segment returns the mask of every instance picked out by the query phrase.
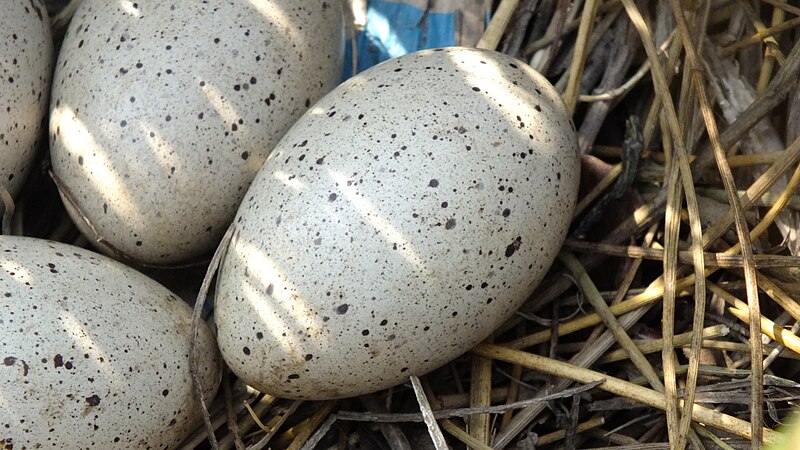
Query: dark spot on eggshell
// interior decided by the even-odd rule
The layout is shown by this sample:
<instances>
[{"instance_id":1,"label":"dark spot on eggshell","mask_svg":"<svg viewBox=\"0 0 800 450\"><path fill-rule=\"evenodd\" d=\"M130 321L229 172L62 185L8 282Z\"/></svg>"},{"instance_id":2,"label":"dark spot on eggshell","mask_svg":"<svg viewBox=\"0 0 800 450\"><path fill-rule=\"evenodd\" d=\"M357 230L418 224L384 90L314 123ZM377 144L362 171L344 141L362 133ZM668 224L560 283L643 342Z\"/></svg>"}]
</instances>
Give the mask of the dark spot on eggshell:
<instances>
[{"instance_id":1,"label":"dark spot on eggshell","mask_svg":"<svg viewBox=\"0 0 800 450\"><path fill-rule=\"evenodd\" d=\"M410 374L423 374L448 363L488 336L529 297L561 246L577 195L577 141L557 92L523 63L502 54L475 49L457 48L408 54L358 74L321 99L287 132L266 162L238 214L236 235L227 253L218 282L215 315L222 352L240 379L277 397L315 400L359 396L405 382ZM267 284L278 279L280 288L265 296ZM250 345L256 358L242 356L241 345ZM272 330L259 341L252 340L257 330ZM539 102L546 114L534 113Z\"/></svg>"},{"instance_id":2,"label":"dark spot on eggshell","mask_svg":"<svg viewBox=\"0 0 800 450\"><path fill-rule=\"evenodd\" d=\"M94 395L85 398L86 403L88 403L90 407L91 406L97 406L101 403L101 398L96 394L92 394Z\"/></svg>"},{"instance_id":3,"label":"dark spot on eggshell","mask_svg":"<svg viewBox=\"0 0 800 450\"><path fill-rule=\"evenodd\" d=\"M521 237L518 236L510 245L508 245L505 251L505 255L507 258L513 256L514 253L520 248L521 244Z\"/></svg>"}]
</instances>

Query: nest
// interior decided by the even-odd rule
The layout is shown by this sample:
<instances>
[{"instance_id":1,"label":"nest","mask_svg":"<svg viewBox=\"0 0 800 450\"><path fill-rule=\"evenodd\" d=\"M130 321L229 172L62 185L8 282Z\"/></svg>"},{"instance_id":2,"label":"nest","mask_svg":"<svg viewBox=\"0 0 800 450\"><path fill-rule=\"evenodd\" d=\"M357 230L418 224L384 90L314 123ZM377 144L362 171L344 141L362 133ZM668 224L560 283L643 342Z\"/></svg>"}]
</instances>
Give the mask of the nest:
<instances>
[{"instance_id":1,"label":"nest","mask_svg":"<svg viewBox=\"0 0 800 450\"><path fill-rule=\"evenodd\" d=\"M757 448L780 439L775 429L788 419L800 395L797 379L800 355L800 307L798 303L800 203L793 196L800 181L800 32L800 9L780 0L612 1L496 0L492 19L478 46L499 50L529 62L558 88L577 125L583 167L582 190L568 241L546 279L515 316L475 349L432 373L379 393L335 401L303 402L278 399L245 387L228 373L218 398L210 401L206 425L181 444L180 448L294 449L555 448ZM30 235L88 246L67 217L45 165L32 175L7 226ZM148 273L175 290L174 279L191 279L183 294L204 299L203 267Z\"/></svg>"}]
</instances>

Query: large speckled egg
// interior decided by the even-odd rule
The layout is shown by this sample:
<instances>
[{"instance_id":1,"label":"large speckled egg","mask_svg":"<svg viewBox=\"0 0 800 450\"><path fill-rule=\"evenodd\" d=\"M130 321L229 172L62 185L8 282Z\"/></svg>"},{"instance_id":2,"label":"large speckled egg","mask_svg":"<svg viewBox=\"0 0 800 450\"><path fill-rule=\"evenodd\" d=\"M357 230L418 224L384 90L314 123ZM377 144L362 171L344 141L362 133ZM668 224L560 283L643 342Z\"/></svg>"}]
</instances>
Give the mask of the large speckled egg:
<instances>
[{"instance_id":1,"label":"large speckled egg","mask_svg":"<svg viewBox=\"0 0 800 450\"><path fill-rule=\"evenodd\" d=\"M318 399L344 397L382 389L441 366L485 338L520 306L548 270L566 235L577 193L579 168L575 128L559 96L548 81L524 63L499 53L474 49L452 48L413 53L381 64L344 83L320 101L298 121L277 146L246 195L235 220L236 229L221 269L216 300L217 337L224 358L235 373L257 389L283 397Z\"/></svg>"},{"instance_id":2,"label":"large speckled egg","mask_svg":"<svg viewBox=\"0 0 800 450\"><path fill-rule=\"evenodd\" d=\"M51 76L53 47L47 12L40 0L4 0L0 17L0 185L9 191L12 196L18 194L35 156L48 103ZM0 213L5 208L0 202Z\"/></svg>"},{"instance_id":3,"label":"large speckled egg","mask_svg":"<svg viewBox=\"0 0 800 450\"><path fill-rule=\"evenodd\" d=\"M0 386L0 442L7 448L96 448L100 449L175 448L201 421L199 401L195 401L189 367L191 308L168 290L138 272L108 258L77 247L38 239L0 236ZM220 376L219 356L210 328L202 325L198 335L199 378L206 394L210 399L216 391Z\"/></svg>"},{"instance_id":4,"label":"large speckled egg","mask_svg":"<svg viewBox=\"0 0 800 450\"><path fill-rule=\"evenodd\" d=\"M214 248L236 211L247 188L275 144L306 109L341 80L344 39L342 10L339 2L312 0L114 0L84 0L71 21L57 64L51 106L51 148L54 171L63 183L68 211L84 234L108 253L148 264L169 265L192 259Z\"/></svg>"}]
</instances>

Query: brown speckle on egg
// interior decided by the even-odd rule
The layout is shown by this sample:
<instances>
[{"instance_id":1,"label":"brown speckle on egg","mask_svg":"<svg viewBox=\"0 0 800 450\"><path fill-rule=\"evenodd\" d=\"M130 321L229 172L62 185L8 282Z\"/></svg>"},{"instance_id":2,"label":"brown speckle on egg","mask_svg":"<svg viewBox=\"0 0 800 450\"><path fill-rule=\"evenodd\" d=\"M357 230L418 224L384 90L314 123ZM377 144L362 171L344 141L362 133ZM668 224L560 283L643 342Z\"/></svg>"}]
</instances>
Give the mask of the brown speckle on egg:
<instances>
[{"instance_id":1,"label":"brown speckle on egg","mask_svg":"<svg viewBox=\"0 0 800 450\"><path fill-rule=\"evenodd\" d=\"M106 257L64 244L24 237L0 236L4 262L0 268L0 292L6 292L2 308L18 327L0 326L0 347L6 353L0 373L4 403L25 407L0 408L0 430L20 448L137 448L144 442L154 448L170 448L182 440L201 423L200 409L193 390L188 358L190 350L191 309L162 286L138 272ZM207 398L214 397L220 377L219 355L210 329L201 323L197 343L200 383Z\"/></svg>"},{"instance_id":2,"label":"brown speckle on egg","mask_svg":"<svg viewBox=\"0 0 800 450\"><path fill-rule=\"evenodd\" d=\"M40 134L50 95L53 47L49 24L41 15L44 8L40 0L5 0L0 17L0 28L6 38L0 41L0 112L0 182L14 198L19 193L32 166L39 144ZM5 208L0 201L0 215Z\"/></svg>"},{"instance_id":3,"label":"brown speckle on egg","mask_svg":"<svg viewBox=\"0 0 800 450\"><path fill-rule=\"evenodd\" d=\"M373 67L341 85L319 101L288 131L253 183L237 215L237 233L224 258L218 281L215 316L221 351L229 366L242 379L259 390L283 398L322 399L354 396L383 389L439 367L483 340L518 308L544 276L566 235L577 195L579 164L576 135L567 111L554 87L526 64L499 53L476 49L451 48L413 53ZM267 329L262 339L252 340L253 331ZM241 352L243 341L252 350L249 356Z\"/></svg>"},{"instance_id":4,"label":"brown speckle on egg","mask_svg":"<svg viewBox=\"0 0 800 450\"><path fill-rule=\"evenodd\" d=\"M318 0L274 0L270 2L243 0L219 0L176 2L147 2L134 9L129 1L82 0L74 15L75 28L66 34L56 68L50 118L52 169L72 195L80 212L68 202L64 204L78 227L92 242L102 235L97 247L110 253L110 247L136 261L156 265L173 265L198 257L216 247L253 178L279 140L302 113L341 80L344 49L344 21L340 8L323 8ZM50 55L41 48L31 48L21 62L39 68L42 87L35 87L14 69L14 84L27 91L42 92L46 104ZM19 20L0 28L18 30L22 37L40 40L47 36L37 18L35 26ZM42 117L20 109L13 116L31 117L31 144ZM0 176L5 175L4 159L7 152L0 138ZM13 7L21 10L31 0L9 0ZM13 173L19 175L30 163L15 163ZM240 39L243 29L259 39ZM39 104L29 99L27 109ZM9 17L4 8L0 22ZM214 233L204 230L212 222ZM200 213L204 220L192 219Z\"/></svg>"}]
</instances>

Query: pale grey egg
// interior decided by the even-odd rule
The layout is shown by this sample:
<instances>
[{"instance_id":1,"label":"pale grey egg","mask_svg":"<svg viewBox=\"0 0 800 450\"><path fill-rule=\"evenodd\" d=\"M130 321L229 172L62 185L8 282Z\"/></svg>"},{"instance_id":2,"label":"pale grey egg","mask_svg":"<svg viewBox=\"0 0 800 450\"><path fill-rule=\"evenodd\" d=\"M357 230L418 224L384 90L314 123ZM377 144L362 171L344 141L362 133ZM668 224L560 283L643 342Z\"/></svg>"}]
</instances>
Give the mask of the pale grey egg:
<instances>
[{"instance_id":1,"label":"pale grey egg","mask_svg":"<svg viewBox=\"0 0 800 450\"><path fill-rule=\"evenodd\" d=\"M53 167L64 187L67 207L76 223L91 241L103 240L102 250L147 264L168 265L192 259L214 248L233 216L249 184L277 141L306 109L341 80L344 40L341 3L312 0L210 0L206 1L116 0L84 0L72 20L57 62L51 106L50 132Z\"/></svg>"},{"instance_id":2,"label":"pale grey egg","mask_svg":"<svg viewBox=\"0 0 800 450\"><path fill-rule=\"evenodd\" d=\"M0 17L0 185L6 188L13 197L18 194L34 160L47 109L51 79L53 46L47 12L40 0L8 0L3 2L3 8ZM0 202L0 213L5 209Z\"/></svg>"},{"instance_id":3,"label":"pale grey egg","mask_svg":"<svg viewBox=\"0 0 800 450\"><path fill-rule=\"evenodd\" d=\"M514 312L538 284L558 253L570 223L579 181L579 161L575 128L563 103L548 81L524 63L497 52L460 48L416 52L384 63L344 83L312 107L290 130L271 155L245 197L234 222L236 229L221 269L216 300L216 323L222 356L237 375L256 388L281 397L322 399L351 396L381 389L441 366L483 340Z\"/></svg>"},{"instance_id":4,"label":"pale grey egg","mask_svg":"<svg viewBox=\"0 0 800 450\"><path fill-rule=\"evenodd\" d=\"M119 449L142 448L174 448L201 423L200 408L193 391L189 367L191 308L167 289L136 271L104 256L64 244L30 238L0 236L0 383L3 387L0 397L0 442L7 448L86 448ZM201 383L208 398L214 397L220 378L220 358L210 327L202 323L197 340Z\"/></svg>"}]
</instances>

